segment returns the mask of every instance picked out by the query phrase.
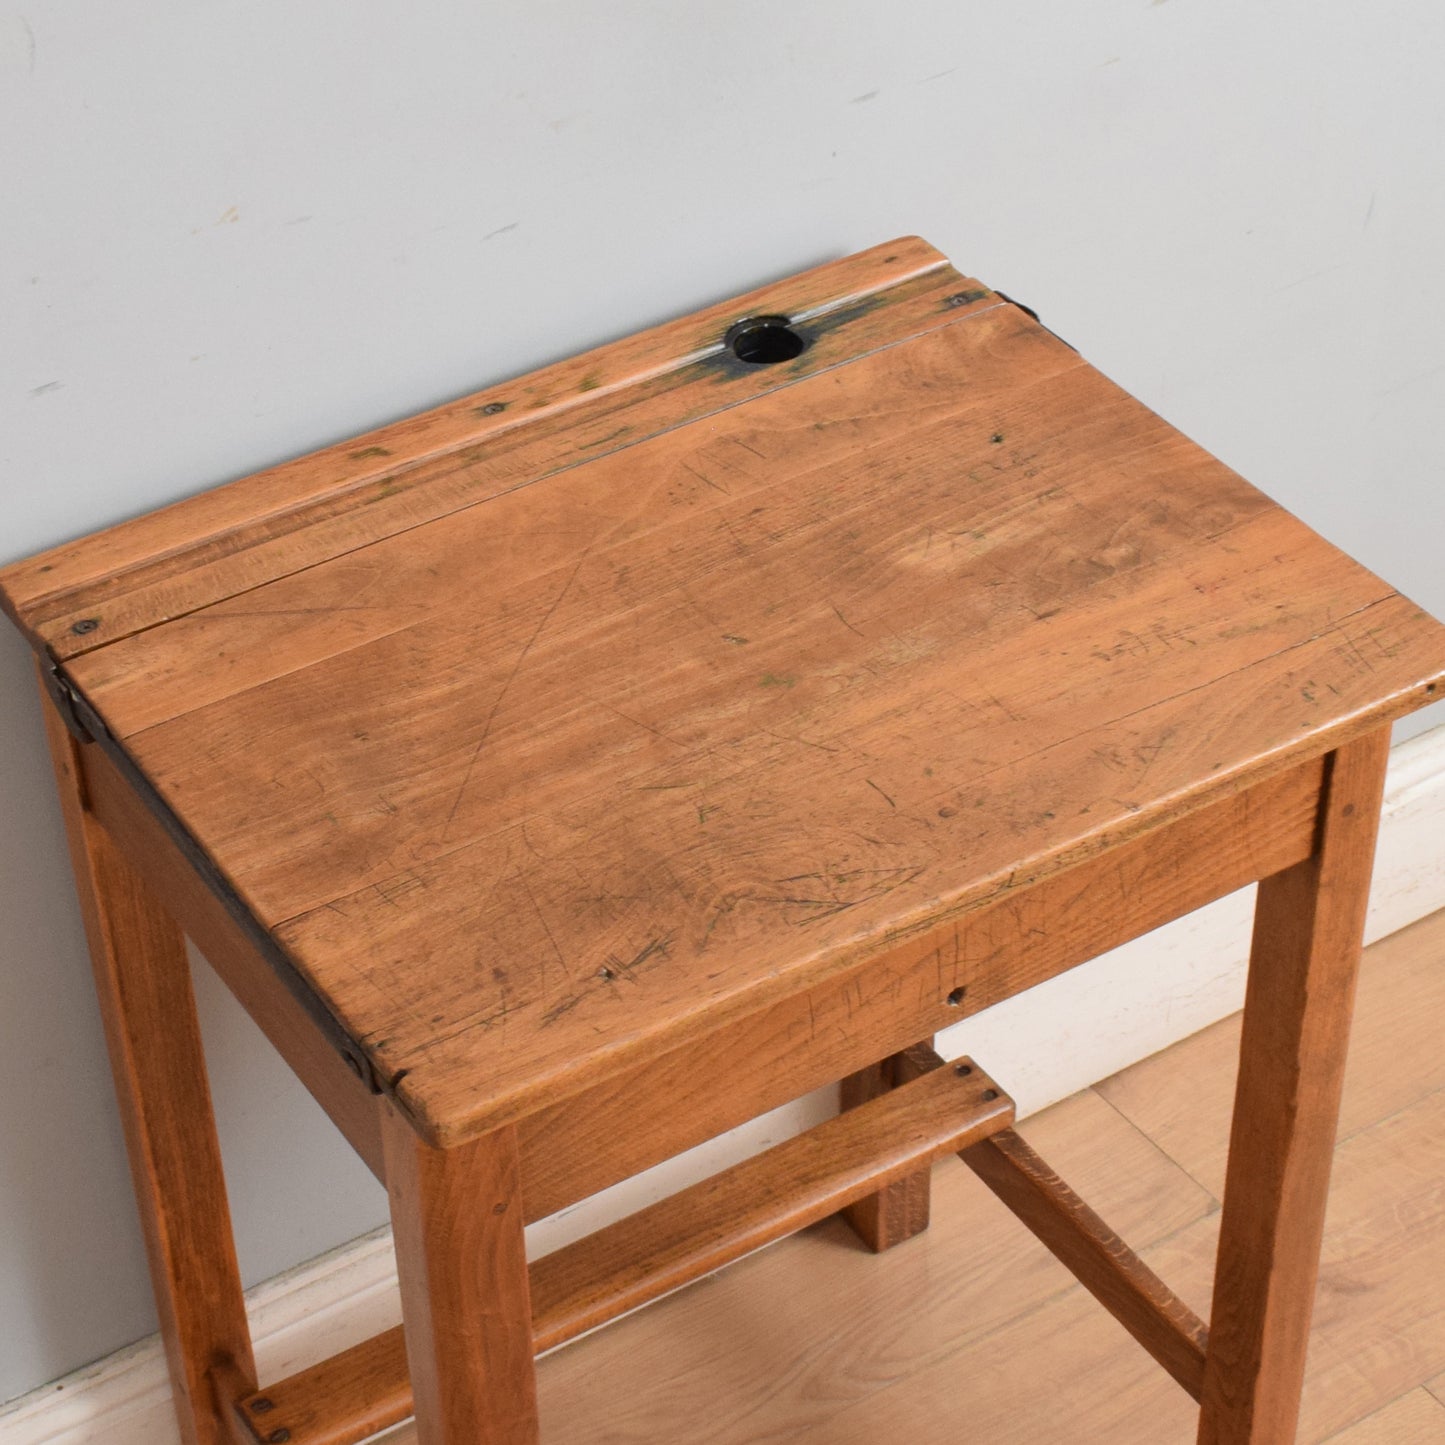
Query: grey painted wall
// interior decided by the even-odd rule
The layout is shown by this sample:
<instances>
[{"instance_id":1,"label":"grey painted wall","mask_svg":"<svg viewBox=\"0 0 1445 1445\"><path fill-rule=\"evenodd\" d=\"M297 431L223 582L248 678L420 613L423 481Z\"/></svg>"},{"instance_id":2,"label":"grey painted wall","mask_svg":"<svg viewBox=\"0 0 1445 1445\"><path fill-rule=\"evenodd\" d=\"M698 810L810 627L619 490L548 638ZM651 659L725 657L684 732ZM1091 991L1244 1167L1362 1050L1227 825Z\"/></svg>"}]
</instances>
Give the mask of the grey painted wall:
<instances>
[{"instance_id":1,"label":"grey painted wall","mask_svg":"<svg viewBox=\"0 0 1445 1445\"><path fill-rule=\"evenodd\" d=\"M36 0L0 9L0 335L0 561L15 557L804 266L906 232L921 232L967 269L1026 301L1119 381L1437 613L1445 613L1445 581L1435 560L1445 519L1437 462L1445 378L1445 208L1440 187L1445 11L1431 0L1090 0L682 3L383 3L379 0L139 0L123 5ZM6 631L0 657L0 1399L20 1392L154 1328L137 1231L22 644ZM382 1195L220 989L203 979L202 999L247 1281L267 1276L381 1221Z\"/></svg>"}]
</instances>

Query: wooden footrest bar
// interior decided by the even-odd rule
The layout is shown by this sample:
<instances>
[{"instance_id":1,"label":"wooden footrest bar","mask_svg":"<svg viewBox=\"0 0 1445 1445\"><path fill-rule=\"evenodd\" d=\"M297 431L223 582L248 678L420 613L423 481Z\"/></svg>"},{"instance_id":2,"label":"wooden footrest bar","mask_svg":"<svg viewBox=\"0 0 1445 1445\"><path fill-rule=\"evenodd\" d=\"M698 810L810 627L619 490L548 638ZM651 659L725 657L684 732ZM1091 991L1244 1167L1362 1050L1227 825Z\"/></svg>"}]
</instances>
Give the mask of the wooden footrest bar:
<instances>
[{"instance_id":1,"label":"wooden footrest bar","mask_svg":"<svg viewBox=\"0 0 1445 1445\"><path fill-rule=\"evenodd\" d=\"M934 1071L538 1261L532 1273L534 1328L539 1350L553 1346L823 1218L910 1172L1011 1124L1014 1103L971 1062L942 1065Z\"/></svg>"},{"instance_id":2,"label":"wooden footrest bar","mask_svg":"<svg viewBox=\"0 0 1445 1445\"><path fill-rule=\"evenodd\" d=\"M970 1060L948 1065L934 1054L935 1068L910 1082L533 1263L529 1269L535 1346L540 1353L827 1216L950 1152L963 1150L1012 1124L1014 1103ZM402 1332L399 1327L236 1402L244 1445L349 1445L407 1417L412 1407Z\"/></svg>"}]
</instances>

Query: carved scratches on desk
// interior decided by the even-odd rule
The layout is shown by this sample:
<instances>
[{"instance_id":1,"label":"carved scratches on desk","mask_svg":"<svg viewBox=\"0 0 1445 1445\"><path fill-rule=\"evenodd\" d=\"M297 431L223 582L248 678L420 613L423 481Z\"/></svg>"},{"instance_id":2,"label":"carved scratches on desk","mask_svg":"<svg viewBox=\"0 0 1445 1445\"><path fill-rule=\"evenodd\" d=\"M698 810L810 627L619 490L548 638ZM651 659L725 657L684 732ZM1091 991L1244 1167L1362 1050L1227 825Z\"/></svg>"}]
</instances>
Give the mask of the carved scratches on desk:
<instances>
[{"instance_id":1,"label":"carved scratches on desk","mask_svg":"<svg viewBox=\"0 0 1445 1445\"><path fill-rule=\"evenodd\" d=\"M570 567L585 547L613 560L593 567L605 588L622 587L634 607L661 596L674 610L687 585L742 555L759 562L758 501L794 509L793 529L809 513L791 494L849 461L856 472L865 457L924 429L956 424L986 430L1010 391L1083 365L1066 347L1041 344L1021 313L1003 306L969 319L967 343L958 324L888 351L885 384L867 361L752 399L703 432L684 427L546 479L545 487L502 488L484 504L383 539L176 618L161 629L122 640L73 660L73 673L103 705L114 728L126 734L417 624L451 635L481 626L487 612L544 606L556 591L547 574ZM960 390L935 384L943 367L966 368L970 385ZM655 533L670 546L638 558L639 544ZM1007 458L990 456L986 475L1002 476ZM478 578L488 579L484 607L478 593ZM243 637L250 645L238 655L232 644ZM835 480L827 498L841 495Z\"/></svg>"},{"instance_id":2,"label":"carved scratches on desk","mask_svg":"<svg viewBox=\"0 0 1445 1445\"><path fill-rule=\"evenodd\" d=\"M1007 897L917 939L900 943L884 956L756 1013L738 1013L734 1021L527 1117L519 1125L529 1218L540 1217L799 1095L869 1064L884 1049L897 1049L1048 978L1128 937L1134 936L1309 854L1320 771L1318 764L1217 803L1179 826L1174 852L1163 852L1150 837L1126 844L1051 880L1020 900ZM721 1092L706 1082L717 1071L727 1071L730 1089ZM652 1107L651 1100L667 1100L668 1110ZM1113 900L1107 909L1093 906L1098 899Z\"/></svg>"}]
</instances>

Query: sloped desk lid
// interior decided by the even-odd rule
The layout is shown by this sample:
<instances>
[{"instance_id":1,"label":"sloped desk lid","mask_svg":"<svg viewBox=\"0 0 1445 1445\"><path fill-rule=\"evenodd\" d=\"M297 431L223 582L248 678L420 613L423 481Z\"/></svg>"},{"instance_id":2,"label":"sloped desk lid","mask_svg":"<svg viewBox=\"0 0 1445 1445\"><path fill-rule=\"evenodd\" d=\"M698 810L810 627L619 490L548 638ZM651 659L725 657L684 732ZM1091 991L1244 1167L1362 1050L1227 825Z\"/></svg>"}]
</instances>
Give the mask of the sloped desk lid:
<instances>
[{"instance_id":1,"label":"sloped desk lid","mask_svg":"<svg viewBox=\"0 0 1445 1445\"><path fill-rule=\"evenodd\" d=\"M1445 629L1112 384L1028 315L913 238L875 249L49 552L0 572L2 600L117 752L277 949L277 957L433 1139L458 1140L592 1082L880 952L907 936L1304 760L1428 701L1445 673ZM778 318L737 338L737 321Z\"/></svg>"}]
</instances>

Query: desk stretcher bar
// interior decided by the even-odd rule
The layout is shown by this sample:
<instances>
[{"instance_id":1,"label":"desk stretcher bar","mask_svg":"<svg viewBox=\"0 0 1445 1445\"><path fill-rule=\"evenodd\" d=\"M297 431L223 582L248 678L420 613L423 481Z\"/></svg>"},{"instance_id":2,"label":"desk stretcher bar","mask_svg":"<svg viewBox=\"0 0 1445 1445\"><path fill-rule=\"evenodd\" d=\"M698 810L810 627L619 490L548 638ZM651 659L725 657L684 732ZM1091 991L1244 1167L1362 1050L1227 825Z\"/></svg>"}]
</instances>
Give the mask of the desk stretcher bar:
<instances>
[{"instance_id":1,"label":"desk stretcher bar","mask_svg":"<svg viewBox=\"0 0 1445 1445\"><path fill-rule=\"evenodd\" d=\"M530 1267L534 1348L539 1354L693 1281L753 1251L830 1215L948 1154L969 1148L1012 1124L1014 1104L970 1059L948 1064L933 1054L927 1070L910 1082L534 1262ZM262 1445L284 1429L290 1445L350 1445L409 1416L412 1406L402 1331L399 1327L237 1402L237 1418L244 1423L243 1445Z\"/></svg>"},{"instance_id":2,"label":"desk stretcher bar","mask_svg":"<svg viewBox=\"0 0 1445 1445\"><path fill-rule=\"evenodd\" d=\"M533 1263L530 1267L534 1349L542 1353L841 1209L951 1152L957 1154L1196 1401L1203 1387L1208 1328L1013 1130L1013 1103L970 1058L948 1063L927 1046L914 1046L897 1056L906 1081L892 1091ZM402 1329L397 1327L236 1402L237 1445L264 1445L284 1429L289 1445L350 1445L407 1418L413 1408Z\"/></svg>"}]
</instances>

